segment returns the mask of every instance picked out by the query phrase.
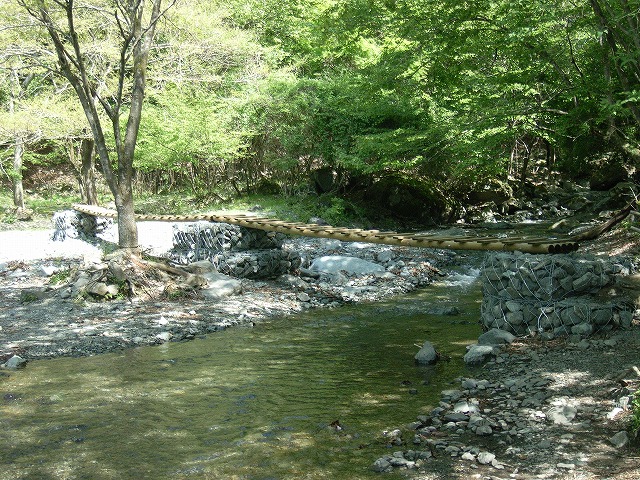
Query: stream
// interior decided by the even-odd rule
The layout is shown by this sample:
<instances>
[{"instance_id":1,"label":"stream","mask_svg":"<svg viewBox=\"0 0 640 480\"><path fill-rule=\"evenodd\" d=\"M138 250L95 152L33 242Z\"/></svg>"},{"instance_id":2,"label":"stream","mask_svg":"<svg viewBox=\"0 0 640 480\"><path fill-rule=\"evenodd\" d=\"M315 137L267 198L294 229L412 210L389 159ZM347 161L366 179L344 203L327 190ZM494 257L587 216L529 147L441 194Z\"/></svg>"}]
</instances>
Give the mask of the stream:
<instances>
[{"instance_id":1,"label":"stream","mask_svg":"<svg viewBox=\"0 0 640 480\"><path fill-rule=\"evenodd\" d=\"M415 293L374 304L360 304L332 310L314 310L299 315L267 320L251 328L234 328L186 343L170 343L91 357L32 361L25 370L0 372L0 479L34 478L43 479L366 479L382 478L369 469L375 459L400 447L389 447L381 432L404 425L432 408L453 379L466 373L462 359L466 345L475 342L481 330L478 323L481 295L473 275L458 274ZM434 366L416 366L413 357L425 340L430 340L445 359ZM431 307L456 306L460 315L425 314ZM385 479L402 478L400 473L384 475Z\"/></svg>"}]
</instances>

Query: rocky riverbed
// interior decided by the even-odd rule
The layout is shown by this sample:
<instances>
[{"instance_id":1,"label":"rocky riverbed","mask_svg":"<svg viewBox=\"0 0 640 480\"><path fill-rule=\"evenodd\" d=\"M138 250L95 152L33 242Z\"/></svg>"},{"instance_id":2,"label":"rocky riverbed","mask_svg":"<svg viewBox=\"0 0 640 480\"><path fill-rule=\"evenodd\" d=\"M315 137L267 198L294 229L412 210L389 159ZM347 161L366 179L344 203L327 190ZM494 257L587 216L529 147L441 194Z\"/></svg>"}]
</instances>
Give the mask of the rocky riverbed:
<instances>
[{"instance_id":1,"label":"rocky riverbed","mask_svg":"<svg viewBox=\"0 0 640 480\"><path fill-rule=\"evenodd\" d=\"M631 327L583 337L577 336L554 338L545 336L521 338L501 346L501 352L492 360L477 368L470 368L467 376L455 379L450 388L442 392L439 405L426 416L419 416L412 422L382 434L388 443L390 453L377 459L371 467L377 471L403 470L409 478L421 480L450 479L559 479L578 480L605 479L630 480L640 478L640 441L629 431L632 420L632 403L640 388L640 323L637 309ZM637 260L640 245L637 236L619 229L583 246L582 251L602 257L621 254ZM640 291L634 290L635 299L640 299Z\"/></svg>"},{"instance_id":2,"label":"rocky riverbed","mask_svg":"<svg viewBox=\"0 0 640 480\"><path fill-rule=\"evenodd\" d=\"M429 283L439 272L438 268L463 261L460 255L448 252L343 242L331 240L299 238L288 239L283 247L300 255L303 267L298 275L287 274L272 280L228 279L215 278L212 286L172 300L160 297L155 301L118 298L106 300L97 295L77 296L78 271L93 272L103 267L101 249L75 238L53 243L50 233L24 231L20 232L0 232L7 247L0 256L0 332L0 359L4 361L16 353L25 359L92 355L129 347L190 339L235 325L251 325L269 316L290 314L311 308L333 308L348 303L377 300L413 290ZM149 241L148 250L159 256L171 249L171 236L166 224L141 223L141 239ZM313 266L314 261L324 260L324 266ZM164 242L158 238L164 234Z\"/></svg>"},{"instance_id":3,"label":"rocky riverbed","mask_svg":"<svg viewBox=\"0 0 640 480\"><path fill-rule=\"evenodd\" d=\"M429 414L381 435L389 446L389 454L374 461L372 468L381 472L400 469L416 479L523 479L538 478L597 479L640 479L637 442L623 433L628 425L631 394L639 387L640 329L636 317L630 329L579 339L520 339L505 347L495 359L481 367L472 368L442 393L440 405ZM88 300L67 295L71 286L65 281L66 273L80 267L88 270L102 261L96 248L75 240L63 248L32 232L1 232L11 236L10 248L4 248L0 257L0 352L3 361L17 354L26 360L59 356L86 356L134 346L186 340L235 325L250 326L269 316L290 314L310 308L330 308L353 302L373 301L427 285L437 273L452 265L480 263L483 255L346 243L329 240L289 239L283 247L294 250L302 256L303 275L285 275L273 280L242 280L229 296L213 299L196 295L171 301ZM638 254L637 238L630 239L628 232L619 232L585 247L593 254ZM349 272L341 268L333 272L315 272L310 268L314 259L322 257L356 258L375 266L371 271ZM154 245L154 253L159 253L162 246Z\"/></svg>"},{"instance_id":4,"label":"rocky riverbed","mask_svg":"<svg viewBox=\"0 0 640 480\"><path fill-rule=\"evenodd\" d=\"M595 338L578 343L527 341L517 341L507 348L493 361L455 381L448 390L442 392L440 404L427 416L420 416L413 423L387 433L391 453L376 460L372 468L382 472L400 468L412 473L416 479L471 478L494 479L602 479L639 479L638 446L627 432L633 392L640 388L640 372L637 367L640 356L640 328L636 327L604 338Z\"/></svg>"}]
</instances>

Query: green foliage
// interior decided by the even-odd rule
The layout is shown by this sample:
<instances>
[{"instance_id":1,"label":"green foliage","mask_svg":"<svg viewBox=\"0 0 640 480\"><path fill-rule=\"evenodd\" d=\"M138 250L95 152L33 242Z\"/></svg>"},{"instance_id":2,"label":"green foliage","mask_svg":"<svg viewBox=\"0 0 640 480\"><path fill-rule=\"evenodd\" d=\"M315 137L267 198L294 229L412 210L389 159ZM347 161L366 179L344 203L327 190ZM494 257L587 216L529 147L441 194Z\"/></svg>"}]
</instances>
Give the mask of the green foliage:
<instances>
[{"instance_id":1,"label":"green foliage","mask_svg":"<svg viewBox=\"0 0 640 480\"><path fill-rule=\"evenodd\" d=\"M167 11L148 70L148 90L135 161L142 187L158 192L183 192L197 209L203 199L220 199L263 191L303 194L309 190L309 175L323 166L369 185L395 178L422 183L415 196L442 200L444 209L496 180L519 179L524 167L520 145L538 141L550 146L558 168L573 176L591 175L594 154L607 160L610 151L625 151L628 167L637 166L640 137L639 29L633 28L640 0L600 2L530 1L380 0L341 2L322 0L188 0ZM29 139L25 163L50 165L62 158L66 139L76 137L87 127L79 108L69 101L71 90L63 79L52 80L46 73L46 54L37 66L28 59L47 52L39 29L1 28L25 19L11 1L0 2L0 44L7 53L0 55L17 75L0 75L0 139L9 145L17 131L57 146L47 154L35 156L35 143ZM90 8L78 12L78 33L88 42L92 68L98 73L112 64L119 48L115 23L104 29L92 29ZM350 200L319 197L314 215L338 221L360 215ZM140 207L168 212L185 206L151 201L146 197ZM100 88L104 98L114 91L116 78L107 74ZM15 45L22 45L31 56L16 53ZM20 82L35 72L32 82Z\"/></svg>"},{"instance_id":2,"label":"green foliage","mask_svg":"<svg viewBox=\"0 0 640 480\"><path fill-rule=\"evenodd\" d=\"M74 271L70 268L64 268L57 271L49 277L49 283L52 285L57 285L62 284L67 282L71 276Z\"/></svg>"},{"instance_id":3,"label":"green foliage","mask_svg":"<svg viewBox=\"0 0 640 480\"><path fill-rule=\"evenodd\" d=\"M144 112L143 125L138 146L135 166L142 170L162 169L180 171L184 171L191 166L207 162L219 162L223 160L233 160L243 150L242 133L234 130L231 120L220 101L211 95L204 94L189 88L166 88L162 94L151 98L148 106Z\"/></svg>"},{"instance_id":4,"label":"green foliage","mask_svg":"<svg viewBox=\"0 0 640 480\"><path fill-rule=\"evenodd\" d=\"M637 437L640 432L640 391L636 391L633 396L631 406L631 410L630 429L634 437Z\"/></svg>"}]
</instances>

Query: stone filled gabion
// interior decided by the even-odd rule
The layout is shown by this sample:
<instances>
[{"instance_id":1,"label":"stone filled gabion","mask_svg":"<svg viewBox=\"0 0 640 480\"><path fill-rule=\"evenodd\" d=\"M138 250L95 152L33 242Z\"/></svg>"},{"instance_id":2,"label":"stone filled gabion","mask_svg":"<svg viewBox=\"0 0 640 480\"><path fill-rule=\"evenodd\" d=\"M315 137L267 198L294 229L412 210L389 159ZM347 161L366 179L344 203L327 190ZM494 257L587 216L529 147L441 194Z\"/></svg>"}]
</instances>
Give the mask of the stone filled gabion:
<instances>
[{"instance_id":1,"label":"stone filled gabion","mask_svg":"<svg viewBox=\"0 0 640 480\"><path fill-rule=\"evenodd\" d=\"M113 223L113 219L100 218L80 213L73 210L64 210L66 211L56 212L53 217L54 231L52 237L53 241L62 241L68 238L79 238L87 240L95 239L96 235L108 229Z\"/></svg>"},{"instance_id":2,"label":"stone filled gabion","mask_svg":"<svg viewBox=\"0 0 640 480\"><path fill-rule=\"evenodd\" d=\"M173 250L194 251L205 250L212 252L236 250L236 251L262 249L277 249L281 248L285 237L284 234L253 229L223 223L205 222L194 222L196 223L178 224L173 224Z\"/></svg>"},{"instance_id":3,"label":"stone filled gabion","mask_svg":"<svg viewBox=\"0 0 640 480\"><path fill-rule=\"evenodd\" d=\"M202 260L209 260L215 265L218 272L235 277L257 279L274 278L297 269L302 264L299 253L282 250L285 234L270 232L222 223L206 222L189 223L173 225L173 247L170 253L171 260L181 264L186 264Z\"/></svg>"},{"instance_id":4,"label":"stone filled gabion","mask_svg":"<svg viewBox=\"0 0 640 480\"><path fill-rule=\"evenodd\" d=\"M488 255L481 273L483 296L481 316L483 326L488 329L497 328L521 335L533 332L552 332L555 336L571 334L586 336L598 330L609 330L616 327L629 327L633 317L633 309L622 302L614 300L605 301L593 295L614 281L614 277L626 269L614 260L590 259L573 254L565 255L534 255L514 253L496 253Z\"/></svg>"},{"instance_id":5,"label":"stone filled gabion","mask_svg":"<svg viewBox=\"0 0 640 480\"><path fill-rule=\"evenodd\" d=\"M241 252L222 252L213 255L210 259L215 266L218 272L231 276L239 278L260 279L271 278L275 278L299 268L301 264L301 256L296 252L292 252L279 249L272 249L270 250L257 250Z\"/></svg>"}]
</instances>

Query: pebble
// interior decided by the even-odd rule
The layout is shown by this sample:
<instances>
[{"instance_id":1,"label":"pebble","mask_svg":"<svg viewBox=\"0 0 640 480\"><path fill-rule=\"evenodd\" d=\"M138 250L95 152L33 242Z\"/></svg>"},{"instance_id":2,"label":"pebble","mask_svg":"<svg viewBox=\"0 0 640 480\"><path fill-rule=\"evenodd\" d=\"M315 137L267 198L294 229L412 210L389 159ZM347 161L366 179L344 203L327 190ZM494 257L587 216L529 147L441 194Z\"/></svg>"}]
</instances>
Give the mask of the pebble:
<instances>
[{"instance_id":1,"label":"pebble","mask_svg":"<svg viewBox=\"0 0 640 480\"><path fill-rule=\"evenodd\" d=\"M166 342L170 341L173 335L169 332L161 332L156 335L156 338L162 342Z\"/></svg>"}]
</instances>

